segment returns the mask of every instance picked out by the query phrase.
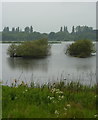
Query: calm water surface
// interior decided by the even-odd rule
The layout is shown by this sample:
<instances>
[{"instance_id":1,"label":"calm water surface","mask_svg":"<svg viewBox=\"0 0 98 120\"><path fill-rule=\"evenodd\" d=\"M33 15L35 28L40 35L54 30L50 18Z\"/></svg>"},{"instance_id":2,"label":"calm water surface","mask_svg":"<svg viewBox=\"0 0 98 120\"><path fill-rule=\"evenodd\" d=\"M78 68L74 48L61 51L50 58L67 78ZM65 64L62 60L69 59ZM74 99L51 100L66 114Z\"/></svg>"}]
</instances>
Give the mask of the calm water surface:
<instances>
[{"instance_id":1,"label":"calm water surface","mask_svg":"<svg viewBox=\"0 0 98 120\"><path fill-rule=\"evenodd\" d=\"M49 56L43 59L31 59L15 58L11 58L7 55L7 51L9 44L3 44L2 47L2 68L3 72L2 73L3 83L6 84L11 84L16 78L21 84L21 81L27 82L28 84L32 81L36 83L43 84L51 83L66 79L66 82L75 81L79 81L84 84L95 84L96 82L96 56L94 56L87 58L77 58L68 56L64 53L66 48L69 43L67 42L60 44L52 44L51 49L51 56Z\"/></svg>"}]
</instances>

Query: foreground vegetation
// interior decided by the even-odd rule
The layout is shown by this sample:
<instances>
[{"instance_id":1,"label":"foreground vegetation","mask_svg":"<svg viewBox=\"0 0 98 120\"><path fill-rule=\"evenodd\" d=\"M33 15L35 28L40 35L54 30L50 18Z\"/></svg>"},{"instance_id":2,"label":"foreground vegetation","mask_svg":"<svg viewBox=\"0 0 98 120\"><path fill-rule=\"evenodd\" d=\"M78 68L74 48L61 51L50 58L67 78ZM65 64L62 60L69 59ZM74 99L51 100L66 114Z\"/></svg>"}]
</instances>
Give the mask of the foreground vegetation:
<instances>
[{"instance_id":1,"label":"foreground vegetation","mask_svg":"<svg viewBox=\"0 0 98 120\"><path fill-rule=\"evenodd\" d=\"M2 86L2 92L3 90L2 97L3 103L2 101L3 118L94 118L98 117L98 115L96 112L96 100L97 96L96 91L96 86L91 87L82 85L77 82L78 83L74 83L72 82L65 85L64 82L56 83L55 83L52 85L44 85L40 87L39 85L34 85L32 82L29 86L23 82L22 81L21 85L17 85L17 81L15 79L15 83L13 83L11 87L7 86Z\"/></svg>"},{"instance_id":2,"label":"foreground vegetation","mask_svg":"<svg viewBox=\"0 0 98 120\"><path fill-rule=\"evenodd\" d=\"M8 51L7 53L9 53L7 54L11 56L9 57L29 57L38 58L47 56L49 53L50 45L49 47L47 39L40 39L42 40L29 41L23 42L19 44L14 44L14 43L9 46Z\"/></svg>"},{"instance_id":3,"label":"foreground vegetation","mask_svg":"<svg viewBox=\"0 0 98 120\"><path fill-rule=\"evenodd\" d=\"M92 52L94 52L94 46L91 40L77 40L77 41L68 46L66 53L67 53L72 56L83 58L90 57Z\"/></svg>"}]
</instances>

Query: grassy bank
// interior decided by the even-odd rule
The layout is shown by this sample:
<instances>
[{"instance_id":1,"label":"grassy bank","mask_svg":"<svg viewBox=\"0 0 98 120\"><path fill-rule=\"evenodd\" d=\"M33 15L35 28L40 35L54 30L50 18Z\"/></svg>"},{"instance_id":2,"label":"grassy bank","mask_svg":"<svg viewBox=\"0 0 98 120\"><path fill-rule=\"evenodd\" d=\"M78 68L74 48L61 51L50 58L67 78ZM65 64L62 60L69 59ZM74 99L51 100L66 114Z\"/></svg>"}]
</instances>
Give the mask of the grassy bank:
<instances>
[{"instance_id":1,"label":"grassy bank","mask_svg":"<svg viewBox=\"0 0 98 120\"><path fill-rule=\"evenodd\" d=\"M72 83L65 85L64 86L64 82L56 83L58 84L48 85L44 85L40 87L38 86L33 86L35 85L31 83L31 84L29 87L25 84L22 81L22 84L17 86L16 85L16 81L11 87L7 86L2 86L2 92L3 90L2 96L2 100L3 100L2 104L3 110L3 118L93 118L97 117L96 108L96 96L97 98L96 91L96 86L92 87L85 86L81 85L78 83Z\"/></svg>"}]
</instances>

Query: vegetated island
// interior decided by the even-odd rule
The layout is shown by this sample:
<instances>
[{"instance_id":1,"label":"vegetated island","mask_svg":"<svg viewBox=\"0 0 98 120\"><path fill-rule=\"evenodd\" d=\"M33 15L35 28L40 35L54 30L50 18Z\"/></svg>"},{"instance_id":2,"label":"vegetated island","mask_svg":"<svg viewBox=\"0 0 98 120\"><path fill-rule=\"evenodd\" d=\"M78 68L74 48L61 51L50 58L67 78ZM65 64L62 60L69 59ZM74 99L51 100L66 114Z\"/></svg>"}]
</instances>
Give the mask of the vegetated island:
<instances>
[{"instance_id":1,"label":"vegetated island","mask_svg":"<svg viewBox=\"0 0 98 120\"><path fill-rule=\"evenodd\" d=\"M94 51L95 53L94 45L91 40L78 40L76 41L70 45L68 47L66 51L66 54L68 54L75 57L83 58L90 57L91 56Z\"/></svg>"},{"instance_id":2,"label":"vegetated island","mask_svg":"<svg viewBox=\"0 0 98 120\"><path fill-rule=\"evenodd\" d=\"M14 43L9 46L7 53L10 57L27 57L38 58L45 57L50 54L50 45L48 44L48 40L46 39L40 39L42 40L27 41L23 42L19 44L14 44Z\"/></svg>"}]
</instances>

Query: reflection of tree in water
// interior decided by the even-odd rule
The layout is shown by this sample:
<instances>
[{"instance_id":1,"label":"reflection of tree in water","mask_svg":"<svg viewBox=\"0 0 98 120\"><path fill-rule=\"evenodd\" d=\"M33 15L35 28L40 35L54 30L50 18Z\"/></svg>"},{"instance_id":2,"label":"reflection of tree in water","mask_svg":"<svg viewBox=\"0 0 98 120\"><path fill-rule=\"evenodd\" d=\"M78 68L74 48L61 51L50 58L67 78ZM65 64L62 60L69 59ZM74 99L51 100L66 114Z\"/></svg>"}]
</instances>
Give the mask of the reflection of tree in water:
<instances>
[{"instance_id":1,"label":"reflection of tree in water","mask_svg":"<svg viewBox=\"0 0 98 120\"><path fill-rule=\"evenodd\" d=\"M43 59L30 59L24 58L26 59L22 58L7 58L8 65L13 69L18 69L16 68L21 69L22 68L24 70L38 70L47 71L48 67L48 59L47 58Z\"/></svg>"}]
</instances>

